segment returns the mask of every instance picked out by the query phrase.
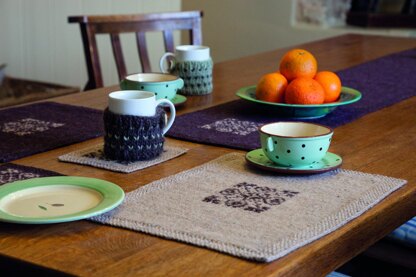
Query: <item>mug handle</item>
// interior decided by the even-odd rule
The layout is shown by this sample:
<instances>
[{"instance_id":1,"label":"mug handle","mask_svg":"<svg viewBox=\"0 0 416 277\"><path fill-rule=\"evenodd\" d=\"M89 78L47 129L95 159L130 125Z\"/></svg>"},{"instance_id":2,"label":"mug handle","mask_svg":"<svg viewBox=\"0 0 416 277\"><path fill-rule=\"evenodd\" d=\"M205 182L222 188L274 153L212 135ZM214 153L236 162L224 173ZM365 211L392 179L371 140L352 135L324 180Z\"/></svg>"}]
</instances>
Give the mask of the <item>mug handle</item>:
<instances>
[{"instance_id":1,"label":"mug handle","mask_svg":"<svg viewBox=\"0 0 416 277\"><path fill-rule=\"evenodd\" d=\"M267 149L269 152L273 152L274 150L274 145L272 137L268 137L267 140Z\"/></svg>"},{"instance_id":2,"label":"mug handle","mask_svg":"<svg viewBox=\"0 0 416 277\"><path fill-rule=\"evenodd\" d=\"M183 88L184 84L184 82L182 78L178 78L178 84L177 89L179 89L179 90Z\"/></svg>"},{"instance_id":3,"label":"mug handle","mask_svg":"<svg viewBox=\"0 0 416 277\"><path fill-rule=\"evenodd\" d=\"M175 64L175 55L173 53L169 52L166 52L160 59L160 64L159 62L160 70L164 73L171 73L169 72L173 71ZM170 56L174 58L169 62L168 69L166 69L164 67L164 61Z\"/></svg>"},{"instance_id":4,"label":"mug handle","mask_svg":"<svg viewBox=\"0 0 416 277\"><path fill-rule=\"evenodd\" d=\"M158 99L160 100L156 100L156 102L157 106L166 103L169 107L170 111L170 115L167 123L162 132L163 132L163 135L170 129L174 121L176 114L176 110L174 105L170 100L166 99Z\"/></svg>"}]
</instances>

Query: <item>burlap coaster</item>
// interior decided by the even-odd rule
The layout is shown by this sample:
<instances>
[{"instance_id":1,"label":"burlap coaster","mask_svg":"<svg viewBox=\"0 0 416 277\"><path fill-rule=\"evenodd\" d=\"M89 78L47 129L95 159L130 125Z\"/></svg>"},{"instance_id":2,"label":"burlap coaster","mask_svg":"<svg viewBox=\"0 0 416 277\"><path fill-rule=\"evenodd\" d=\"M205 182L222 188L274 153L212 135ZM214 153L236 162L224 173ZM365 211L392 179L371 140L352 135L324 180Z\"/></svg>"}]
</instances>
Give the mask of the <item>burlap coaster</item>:
<instances>
[{"instance_id":1,"label":"burlap coaster","mask_svg":"<svg viewBox=\"0 0 416 277\"><path fill-rule=\"evenodd\" d=\"M76 163L110 170L125 173L129 173L155 165L169 160L184 154L186 153L188 149L184 148L168 146L165 145L164 149L161 155L151 160L131 162L127 162L117 161L107 159L104 155L103 148L103 144L99 144L91 147L69 153L58 157L60 161Z\"/></svg>"},{"instance_id":2,"label":"burlap coaster","mask_svg":"<svg viewBox=\"0 0 416 277\"><path fill-rule=\"evenodd\" d=\"M123 204L111 212L92 218L93 221L131 229L210 248L236 256L261 261L272 261L331 232L360 215L406 183L406 181L389 177L345 170L337 170L323 174L310 176L279 176L260 171L255 171L246 166L243 155L239 153L231 153L203 165L151 183L127 194Z\"/></svg>"}]
</instances>

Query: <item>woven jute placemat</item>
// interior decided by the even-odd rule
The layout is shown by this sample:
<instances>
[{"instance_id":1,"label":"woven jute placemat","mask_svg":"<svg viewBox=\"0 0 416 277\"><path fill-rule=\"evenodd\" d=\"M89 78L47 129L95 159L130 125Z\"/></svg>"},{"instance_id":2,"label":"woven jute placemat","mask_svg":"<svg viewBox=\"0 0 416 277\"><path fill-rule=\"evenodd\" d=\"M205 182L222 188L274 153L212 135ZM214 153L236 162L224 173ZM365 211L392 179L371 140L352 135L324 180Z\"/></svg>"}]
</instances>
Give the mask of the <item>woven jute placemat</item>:
<instances>
[{"instance_id":1,"label":"woven jute placemat","mask_svg":"<svg viewBox=\"0 0 416 277\"><path fill-rule=\"evenodd\" d=\"M213 249L236 256L259 261L272 261L331 232L360 215L406 183L407 181L388 177L340 169L323 174L306 176L280 176L248 168L242 153L231 153L203 165L151 183L127 194L123 204L111 212L92 218L93 221L140 231Z\"/></svg>"},{"instance_id":2,"label":"woven jute placemat","mask_svg":"<svg viewBox=\"0 0 416 277\"><path fill-rule=\"evenodd\" d=\"M123 173L129 173L152 166L169 160L184 154L186 153L188 149L179 147L175 147L167 145L164 146L164 149L160 156L153 159L144 161L128 162L110 160L105 157L103 149L103 144L98 144L93 146L59 156L58 159L61 161L81 164Z\"/></svg>"}]
</instances>

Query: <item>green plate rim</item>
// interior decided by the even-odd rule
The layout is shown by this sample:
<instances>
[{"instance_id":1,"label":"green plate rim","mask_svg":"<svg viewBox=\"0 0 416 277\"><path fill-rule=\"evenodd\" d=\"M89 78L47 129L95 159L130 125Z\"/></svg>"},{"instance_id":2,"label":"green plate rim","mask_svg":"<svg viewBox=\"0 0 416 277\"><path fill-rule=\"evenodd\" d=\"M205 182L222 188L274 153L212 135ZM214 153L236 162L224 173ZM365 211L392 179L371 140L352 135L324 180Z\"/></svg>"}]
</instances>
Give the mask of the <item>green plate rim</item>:
<instances>
[{"instance_id":1,"label":"green plate rim","mask_svg":"<svg viewBox=\"0 0 416 277\"><path fill-rule=\"evenodd\" d=\"M45 177L35 178L17 181L0 186L0 200L4 197L12 193L22 190L36 187L58 185L72 185L87 188L98 191L99 193L103 195L103 199L97 206L77 213L53 217L23 217L10 214L0 209L0 221L12 223L31 224L42 224L66 222L80 220L101 214L111 210L121 204L125 196L124 191L116 184L103 180L94 178L73 176L56 176L52 177Z\"/></svg>"},{"instance_id":2,"label":"green plate rim","mask_svg":"<svg viewBox=\"0 0 416 277\"><path fill-rule=\"evenodd\" d=\"M361 99L362 95L358 90L351 88L343 86L341 89L341 94L348 94L353 96L353 98L346 101L339 101L331 103L319 104L308 105L296 104L290 104L270 102L259 100L252 97L247 93L256 88L256 85L240 88L235 94L242 99L257 103L263 104L280 107L303 108L303 109L314 108L320 108L335 107L350 104L356 102Z\"/></svg>"}]
</instances>

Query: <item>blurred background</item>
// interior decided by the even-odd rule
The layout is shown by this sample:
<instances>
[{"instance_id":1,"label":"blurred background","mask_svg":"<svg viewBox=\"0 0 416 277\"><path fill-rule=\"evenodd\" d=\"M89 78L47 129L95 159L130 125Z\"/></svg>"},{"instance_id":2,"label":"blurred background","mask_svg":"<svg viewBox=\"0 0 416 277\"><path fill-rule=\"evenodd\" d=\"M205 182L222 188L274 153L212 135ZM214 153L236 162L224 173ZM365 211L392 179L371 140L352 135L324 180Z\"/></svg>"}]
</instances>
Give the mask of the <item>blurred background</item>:
<instances>
[{"instance_id":1,"label":"blurred background","mask_svg":"<svg viewBox=\"0 0 416 277\"><path fill-rule=\"evenodd\" d=\"M204 44L211 47L213 62L219 62L278 48L287 47L301 43L345 33L362 33L412 37L416 36L414 26L390 26L380 23L376 26L368 20L368 14L413 14L415 1L384 0L376 1L331 0L212 0L208 1L196 0L58 0L0 0L0 64L7 64L4 71L7 76L82 88L87 80L87 75L79 26L67 23L67 17L73 15L149 13L188 10L203 10L204 16L202 20ZM98 38L99 47L105 85L110 85L119 83L108 37L104 36ZM122 43L129 73L141 72L133 35L122 36ZM158 71L158 61L163 52L161 33L147 36L153 71ZM175 45L188 43L182 39L178 32L175 36Z\"/></svg>"}]
</instances>

